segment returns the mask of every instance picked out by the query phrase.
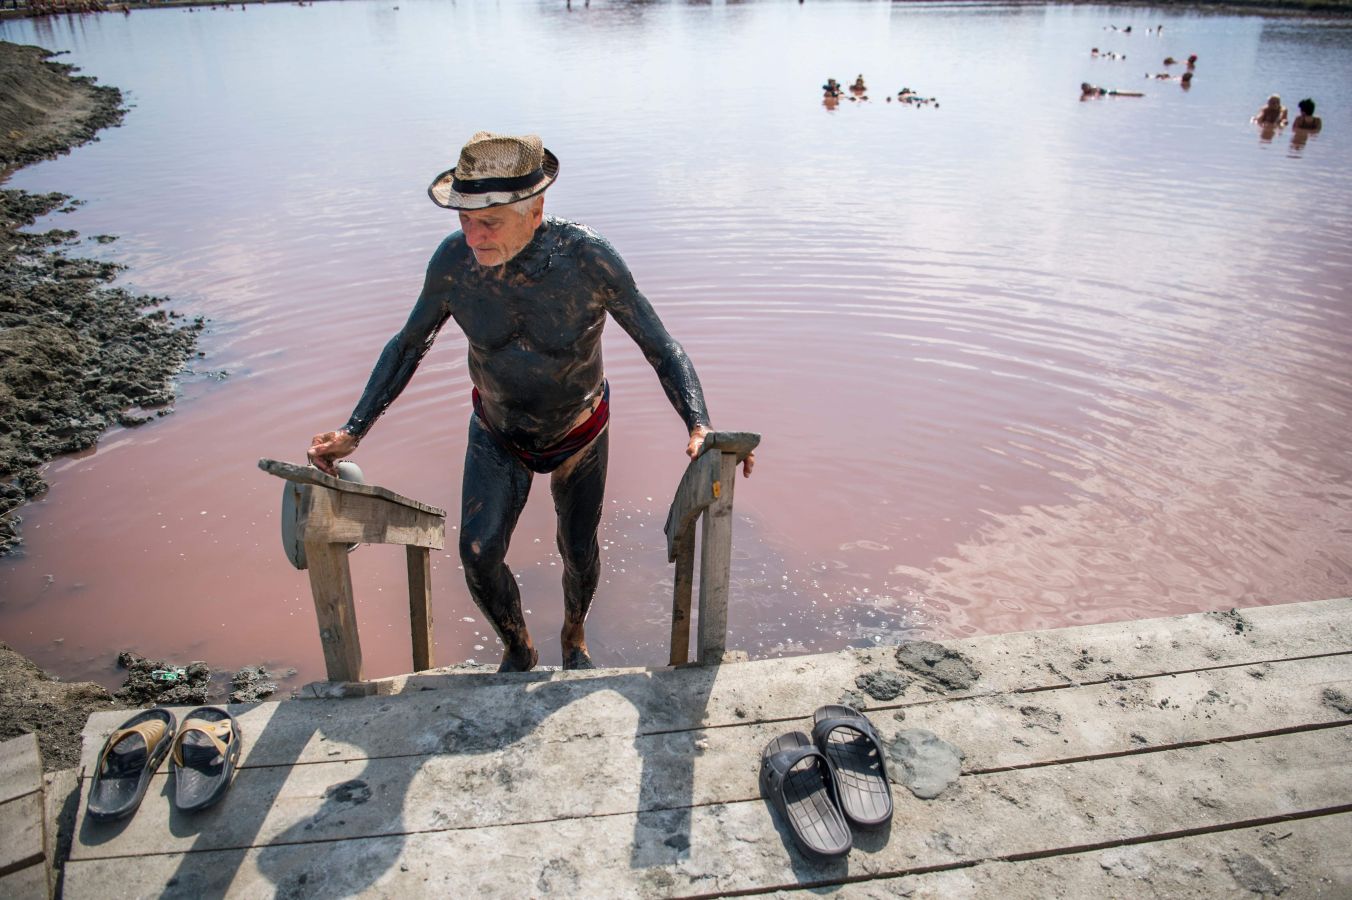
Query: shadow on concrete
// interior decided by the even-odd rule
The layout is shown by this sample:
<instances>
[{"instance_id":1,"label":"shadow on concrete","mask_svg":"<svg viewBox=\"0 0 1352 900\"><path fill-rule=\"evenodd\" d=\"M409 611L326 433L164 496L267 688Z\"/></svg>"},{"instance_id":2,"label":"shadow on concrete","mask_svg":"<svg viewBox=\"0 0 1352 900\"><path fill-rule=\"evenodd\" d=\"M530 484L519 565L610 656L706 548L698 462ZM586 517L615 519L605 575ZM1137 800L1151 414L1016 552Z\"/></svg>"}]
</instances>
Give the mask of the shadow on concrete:
<instances>
[{"instance_id":1,"label":"shadow on concrete","mask_svg":"<svg viewBox=\"0 0 1352 900\"><path fill-rule=\"evenodd\" d=\"M703 722L718 667L689 667L656 678L649 672L558 678L547 672L504 676L456 675L465 685L420 696L447 698L434 706L441 723L418 722L418 735L404 743L419 752L392 756L382 728L401 726L394 705L431 685L446 687L446 676L410 676L399 695L343 700L301 700L279 703L261 733L244 735L253 744L230 792L216 807L196 814L170 813L169 828L177 836L198 835L164 888L164 897L212 898L256 891L263 886L235 882L249 852L257 853L257 866L277 896L349 896L371 889L399 861L410 833L432 832L461 827L449 812L432 826L406 824L404 812L411 783L426 761L441 756L477 756L508 749L530 735L547 716L568 716L568 705L605 691L623 696L639 714L634 743L641 760L638 808L630 864L632 869L671 866L690 856L695 744L703 730L690 724ZM315 759L300 762L306 747L329 741L355 749L363 758L332 767L335 781L324 788L321 806L277 835L263 835L264 824L288 778ZM457 715L455 702L480 687L495 690L508 702L489 707L477 704L474 716ZM508 811L506 824L540 821L530 796L507 793L521 808ZM542 860L541 891L567 891L567 883L552 883L550 871L568 872L569 860ZM87 823L80 840L96 846L101 828ZM499 763L502 778L511 779L510 759ZM419 707L424 721L434 707ZM352 836L356 822L362 836ZM238 716L249 707L235 707Z\"/></svg>"}]
</instances>

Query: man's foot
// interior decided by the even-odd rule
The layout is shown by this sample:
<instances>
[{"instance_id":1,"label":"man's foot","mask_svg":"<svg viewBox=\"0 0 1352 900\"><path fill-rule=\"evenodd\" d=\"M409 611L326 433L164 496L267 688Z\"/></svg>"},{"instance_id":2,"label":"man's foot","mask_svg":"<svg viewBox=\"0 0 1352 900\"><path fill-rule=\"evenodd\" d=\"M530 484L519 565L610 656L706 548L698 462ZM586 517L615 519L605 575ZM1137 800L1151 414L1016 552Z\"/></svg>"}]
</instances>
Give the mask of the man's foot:
<instances>
[{"instance_id":1,"label":"man's foot","mask_svg":"<svg viewBox=\"0 0 1352 900\"><path fill-rule=\"evenodd\" d=\"M533 669L538 661L538 652L532 647L527 647L519 651L504 650L498 673L511 672L524 672Z\"/></svg>"},{"instance_id":2,"label":"man's foot","mask_svg":"<svg viewBox=\"0 0 1352 900\"><path fill-rule=\"evenodd\" d=\"M567 670L595 669L596 667L585 647L580 646L566 650L563 656L563 662L562 669Z\"/></svg>"}]
</instances>

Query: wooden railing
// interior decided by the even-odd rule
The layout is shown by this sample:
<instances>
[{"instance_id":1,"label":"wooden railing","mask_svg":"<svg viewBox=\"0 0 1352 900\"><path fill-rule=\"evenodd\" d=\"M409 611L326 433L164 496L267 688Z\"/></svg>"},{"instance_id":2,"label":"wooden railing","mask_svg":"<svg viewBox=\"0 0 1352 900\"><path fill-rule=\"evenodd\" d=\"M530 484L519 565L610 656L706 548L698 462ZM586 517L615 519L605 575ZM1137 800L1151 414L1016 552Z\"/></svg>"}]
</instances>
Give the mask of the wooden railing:
<instances>
[{"instance_id":1,"label":"wooden railing","mask_svg":"<svg viewBox=\"0 0 1352 900\"><path fill-rule=\"evenodd\" d=\"M682 665L689 661L696 521L702 514L700 559L699 623L696 662L703 665L720 664L726 651L728 592L730 577L733 497L737 467L758 444L761 436L747 432L717 432L707 435L700 454L686 468L669 511L665 527L669 561L676 563L673 598L670 665Z\"/></svg>"},{"instance_id":2,"label":"wooden railing","mask_svg":"<svg viewBox=\"0 0 1352 900\"><path fill-rule=\"evenodd\" d=\"M381 487L339 480L314 468L267 459L259 460L260 469L288 481L287 490L294 492L295 523L289 523L304 546L304 559L309 575L329 681L354 682L362 681L362 660L348 558L349 545L357 543L406 545L413 663L415 672L432 668L432 626L430 570L430 550L445 548L445 511L402 496Z\"/></svg>"},{"instance_id":3,"label":"wooden railing","mask_svg":"<svg viewBox=\"0 0 1352 900\"><path fill-rule=\"evenodd\" d=\"M303 543L303 552L293 547L288 553L296 566L308 570L329 682L362 682L362 658L347 550L355 543L406 545L413 663L415 672L432 668L432 618L429 550L445 548L445 511L396 494L382 487L341 480L310 467L261 458L259 468L288 482L285 509L296 518L282 529ZM721 663L726 649L728 590L730 575L733 497L736 468L759 443L759 434L717 431L707 436L700 455L688 464L669 511L666 527L669 561L676 562L670 665L687 664L689 653L696 523L702 516L698 638L696 663Z\"/></svg>"}]
</instances>

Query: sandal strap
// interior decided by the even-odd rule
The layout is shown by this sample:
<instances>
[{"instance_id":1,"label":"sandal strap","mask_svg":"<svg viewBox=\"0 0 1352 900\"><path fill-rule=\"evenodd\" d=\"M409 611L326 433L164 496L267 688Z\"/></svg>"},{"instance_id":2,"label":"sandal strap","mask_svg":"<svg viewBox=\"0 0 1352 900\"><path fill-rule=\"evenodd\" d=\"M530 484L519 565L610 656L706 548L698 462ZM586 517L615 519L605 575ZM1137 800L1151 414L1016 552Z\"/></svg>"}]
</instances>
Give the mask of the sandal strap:
<instances>
[{"instance_id":1,"label":"sandal strap","mask_svg":"<svg viewBox=\"0 0 1352 900\"><path fill-rule=\"evenodd\" d=\"M128 738L139 735L145 743L148 756L153 754L155 746L164 738L167 728L166 723L158 719L149 719L133 726L116 730L108 738L99 759L97 771L102 772L113 748Z\"/></svg>"},{"instance_id":2,"label":"sandal strap","mask_svg":"<svg viewBox=\"0 0 1352 900\"><path fill-rule=\"evenodd\" d=\"M771 754L766 760L772 778L777 783L783 780L796 765L803 760L810 757L817 758L825 769L833 774L833 766L828 758L813 745L803 745Z\"/></svg>"},{"instance_id":3,"label":"sandal strap","mask_svg":"<svg viewBox=\"0 0 1352 900\"><path fill-rule=\"evenodd\" d=\"M172 746L173 761L182 768L186 765L183 755L184 739L188 733L195 732L207 736L218 753L223 758L227 755L226 741L232 740L232 723L228 718L211 724L198 724L199 720L194 720L190 723L185 723L180 730Z\"/></svg>"},{"instance_id":4,"label":"sandal strap","mask_svg":"<svg viewBox=\"0 0 1352 900\"><path fill-rule=\"evenodd\" d=\"M857 732L870 739L876 744L881 744L879 737L869 720L861 716L853 717L828 718L817 723L814 727L814 736L819 735L824 738L830 735L833 731L842 728Z\"/></svg>"}]
</instances>

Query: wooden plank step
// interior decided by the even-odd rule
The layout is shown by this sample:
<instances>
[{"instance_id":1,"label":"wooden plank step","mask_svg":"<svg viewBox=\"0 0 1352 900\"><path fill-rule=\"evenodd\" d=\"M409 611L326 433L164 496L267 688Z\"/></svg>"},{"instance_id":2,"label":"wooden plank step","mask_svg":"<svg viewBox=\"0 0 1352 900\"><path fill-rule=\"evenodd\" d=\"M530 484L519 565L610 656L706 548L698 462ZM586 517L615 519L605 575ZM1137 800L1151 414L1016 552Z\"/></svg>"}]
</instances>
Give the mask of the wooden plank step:
<instances>
[{"instance_id":1,"label":"wooden plank step","mask_svg":"<svg viewBox=\"0 0 1352 900\"><path fill-rule=\"evenodd\" d=\"M904 896L910 900L951 900L955 898L998 898L1002 900L1044 900L1048 897L1138 897L1165 900L1208 900L1227 896L1352 897L1352 840L1336 841L1335 836L1352 837L1352 814L1345 813L1265 826L1209 833L1199 836L1152 841L1029 860L987 862L958 869L845 884L830 895L839 900L879 900ZM789 899L808 895L808 889L783 892Z\"/></svg>"},{"instance_id":2,"label":"wooden plank step","mask_svg":"<svg viewBox=\"0 0 1352 900\"><path fill-rule=\"evenodd\" d=\"M0 877L5 879L6 896L46 896L49 877L45 840L42 760L36 734L29 733L0 743ZM31 893L33 884L40 886L40 893ZM21 894L9 894L10 889L25 892Z\"/></svg>"},{"instance_id":3,"label":"wooden plank step","mask_svg":"<svg viewBox=\"0 0 1352 900\"><path fill-rule=\"evenodd\" d=\"M252 765L242 769L220 807L192 818L203 825L201 834L181 830L163 799L170 791L167 770L154 777L146 804L133 820L106 838L96 825L79 831L99 840L74 847L74 858L131 854L148 845L163 851L253 846L283 841L299 826L327 839L413 831L506 825L550 819L614 815L757 799L760 751L774 737L790 729L811 731L811 719L642 736L606 736L558 740L530 733L504 744L495 728L479 731L475 722L443 733L443 747L436 752L367 759L320 756L307 750L296 767ZM1119 682L1037 695L1037 707L1003 696L959 699L915 708L901 722L886 714L872 716L883 740L890 743L903 728L927 728L965 751L965 773L1038 766L1059 760L1147 753L1162 747L1232 740L1258 728L1274 731L1352 722L1323 699L1322 690L1335 686L1352 695L1351 655L1271 664L1267 677L1257 681L1240 669L1138 681L1124 691ZM1233 698L1240 689L1251 691L1237 702Z\"/></svg>"},{"instance_id":4,"label":"wooden plank step","mask_svg":"<svg viewBox=\"0 0 1352 900\"><path fill-rule=\"evenodd\" d=\"M1058 632L973 639L945 645L966 654L983 674L971 690L929 692L917 677L902 695L891 701L873 700L856 688L856 677L879 669L904 675L891 649L750 662L711 668L697 667L558 678L548 673L526 673L520 683L505 680L508 676L448 676L445 688L387 697L271 703L234 707L246 735L254 736L245 745L244 765L277 765L301 760L370 758L440 752L452 731L473 731L487 742L513 743L528 733L550 741L590 735L630 736L730 726L759 721L791 722L809 716L818 705L838 702L847 694L861 708L875 712L910 709L942 698L1014 693L1041 707L1056 690L1076 687L1059 673L1074 672L1087 684L1122 683L1179 671L1260 666L1285 654L1299 658L1319 648L1352 651L1352 601L1245 610L1246 630L1238 633L1230 621L1201 615L1116 626L1088 626L1081 639ZM83 763L88 771L106 737L126 719L125 711L93 714L85 729ZM1273 608L1288 613L1280 628L1271 623Z\"/></svg>"},{"instance_id":5,"label":"wooden plank step","mask_svg":"<svg viewBox=\"0 0 1352 900\"><path fill-rule=\"evenodd\" d=\"M1123 675L1133 677L1352 650L1352 597L1217 612L943 641L945 647L970 656L982 676L972 691L942 690L946 695L1046 688L1106 680ZM756 680L793 681L805 664L853 685L851 658L857 666L897 667L892 646L864 650L753 661ZM512 679L551 680L581 674L536 672L513 676L483 675L448 669L377 680L381 693L476 689L491 684L513 684ZM831 700L805 699L813 708ZM917 685L909 695L924 694L924 685ZM647 670L655 673L671 671L663 667Z\"/></svg>"},{"instance_id":6,"label":"wooden plank step","mask_svg":"<svg viewBox=\"0 0 1352 900\"><path fill-rule=\"evenodd\" d=\"M0 743L0 804L40 790L42 785L42 761L36 734L28 733Z\"/></svg>"},{"instance_id":7,"label":"wooden plank step","mask_svg":"<svg viewBox=\"0 0 1352 900\"><path fill-rule=\"evenodd\" d=\"M848 862L810 863L786 848L765 804L758 800L667 810L468 829L448 818L429 831L333 840L314 829L357 813L365 803L335 801L323 819L294 824L277 845L245 849L76 860L67 865L66 886L74 897L101 893L110 884L168 885L183 895L232 893L244 896L269 896L298 889L319 895L525 896L554 893L597 896L699 895L833 883L860 876L884 877L1003 858L1230 827L1257 827L1284 819L1352 812L1352 728L1341 727L1221 744L963 777L957 788L928 803L894 791L899 809L889 837L862 835ZM177 826L207 836L211 822L182 819ZM457 786L449 783L440 794L416 798L434 804L452 797ZM593 782L586 790L606 790L609 786Z\"/></svg>"},{"instance_id":8,"label":"wooden plank step","mask_svg":"<svg viewBox=\"0 0 1352 900\"><path fill-rule=\"evenodd\" d=\"M35 865L20 869L7 875L0 875L0 896L10 900L36 900L50 896L48 880L44 867Z\"/></svg>"}]
</instances>

